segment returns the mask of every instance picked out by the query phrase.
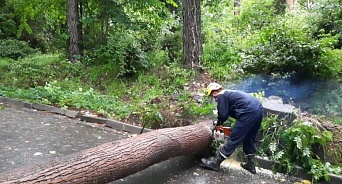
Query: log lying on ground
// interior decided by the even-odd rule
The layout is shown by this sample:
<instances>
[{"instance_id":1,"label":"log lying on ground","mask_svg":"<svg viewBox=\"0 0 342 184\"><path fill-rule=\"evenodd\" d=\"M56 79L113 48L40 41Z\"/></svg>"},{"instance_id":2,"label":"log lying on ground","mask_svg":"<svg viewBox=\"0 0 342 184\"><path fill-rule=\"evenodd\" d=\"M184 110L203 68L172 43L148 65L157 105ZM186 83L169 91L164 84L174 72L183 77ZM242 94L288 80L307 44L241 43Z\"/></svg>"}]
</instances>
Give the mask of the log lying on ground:
<instances>
[{"instance_id":1,"label":"log lying on ground","mask_svg":"<svg viewBox=\"0 0 342 184\"><path fill-rule=\"evenodd\" d=\"M152 165L170 158L189 154L201 151L207 148L211 141L211 123L207 122L202 122L199 124L183 127L162 129L143 134L130 138L103 144L99 146L76 153L45 162L26 168L22 168L13 170L0 174L0 183L107 183L127 176L142 170Z\"/></svg>"}]
</instances>

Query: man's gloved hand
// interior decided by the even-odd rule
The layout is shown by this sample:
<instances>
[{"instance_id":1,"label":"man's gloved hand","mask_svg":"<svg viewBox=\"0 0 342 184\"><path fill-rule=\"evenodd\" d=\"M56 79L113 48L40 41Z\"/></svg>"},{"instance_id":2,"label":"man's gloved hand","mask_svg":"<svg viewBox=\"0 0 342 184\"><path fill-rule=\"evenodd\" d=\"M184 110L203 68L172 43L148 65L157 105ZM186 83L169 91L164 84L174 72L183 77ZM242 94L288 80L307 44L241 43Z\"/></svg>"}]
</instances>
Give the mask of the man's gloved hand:
<instances>
[{"instance_id":1,"label":"man's gloved hand","mask_svg":"<svg viewBox=\"0 0 342 184\"><path fill-rule=\"evenodd\" d=\"M221 124L218 120L214 120L216 121L213 121L213 125L216 126L222 125Z\"/></svg>"}]
</instances>

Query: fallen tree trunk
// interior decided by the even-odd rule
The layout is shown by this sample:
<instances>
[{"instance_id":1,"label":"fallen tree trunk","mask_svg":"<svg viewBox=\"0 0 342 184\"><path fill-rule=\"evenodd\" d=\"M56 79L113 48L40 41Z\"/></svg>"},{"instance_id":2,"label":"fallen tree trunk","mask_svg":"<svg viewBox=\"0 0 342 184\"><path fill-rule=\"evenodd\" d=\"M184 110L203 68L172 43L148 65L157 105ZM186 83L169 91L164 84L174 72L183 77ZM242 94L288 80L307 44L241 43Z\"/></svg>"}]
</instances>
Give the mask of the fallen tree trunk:
<instances>
[{"instance_id":1,"label":"fallen tree trunk","mask_svg":"<svg viewBox=\"0 0 342 184\"><path fill-rule=\"evenodd\" d=\"M38 164L31 167L16 169L0 174L0 183L107 183L127 176L142 170L152 165L170 158L189 154L201 151L207 148L211 141L211 132L210 128L211 124L208 122L204 122L194 125L182 127L162 129L143 134L130 138L103 144L99 146L76 153Z\"/></svg>"}]
</instances>

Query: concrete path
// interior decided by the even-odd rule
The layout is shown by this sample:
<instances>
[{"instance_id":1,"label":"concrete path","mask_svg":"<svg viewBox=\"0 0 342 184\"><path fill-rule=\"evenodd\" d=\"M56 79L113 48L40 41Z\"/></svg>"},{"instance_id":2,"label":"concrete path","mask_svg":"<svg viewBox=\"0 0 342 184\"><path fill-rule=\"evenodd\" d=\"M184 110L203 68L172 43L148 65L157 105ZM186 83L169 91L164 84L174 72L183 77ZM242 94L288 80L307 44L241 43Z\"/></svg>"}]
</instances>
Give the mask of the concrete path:
<instances>
[{"instance_id":1,"label":"concrete path","mask_svg":"<svg viewBox=\"0 0 342 184\"><path fill-rule=\"evenodd\" d=\"M0 104L0 172L26 166L44 161L53 158L69 154L99 145L103 143L126 138L130 136L129 134L111 129L97 124L92 124L81 121L77 119L73 119L51 113L2 104ZM260 184L277 183L292 184L301 179L279 175L275 175L266 170L258 170L258 174L252 175L242 170L234 160L226 161L225 166L227 171L223 172L215 172L202 169L199 165L200 155L192 155L174 158L154 165L142 171L122 179L110 183L113 184L160 184L164 183L179 184L219 184L223 183L238 184L251 183Z\"/></svg>"},{"instance_id":2,"label":"concrete path","mask_svg":"<svg viewBox=\"0 0 342 184\"><path fill-rule=\"evenodd\" d=\"M85 149L94 147L103 143L113 141L127 137L127 134L93 124L94 128L92 125L77 120L54 114L30 109L6 106L5 109L0 110L0 172L8 171L15 168L22 167L56 157L65 155L80 151Z\"/></svg>"}]
</instances>

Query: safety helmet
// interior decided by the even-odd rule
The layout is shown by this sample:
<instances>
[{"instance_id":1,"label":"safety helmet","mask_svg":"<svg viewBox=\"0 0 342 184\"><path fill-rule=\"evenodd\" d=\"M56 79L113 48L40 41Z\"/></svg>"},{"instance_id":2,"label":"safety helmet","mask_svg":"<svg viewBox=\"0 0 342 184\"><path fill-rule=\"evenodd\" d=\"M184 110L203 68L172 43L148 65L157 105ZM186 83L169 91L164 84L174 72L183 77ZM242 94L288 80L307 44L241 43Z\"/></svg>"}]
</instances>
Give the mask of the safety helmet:
<instances>
[{"instance_id":1,"label":"safety helmet","mask_svg":"<svg viewBox=\"0 0 342 184\"><path fill-rule=\"evenodd\" d=\"M222 89L222 86L220 84L216 83L211 83L207 86L206 91L206 96L210 96L212 92L213 91Z\"/></svg>"}]
</instances>

